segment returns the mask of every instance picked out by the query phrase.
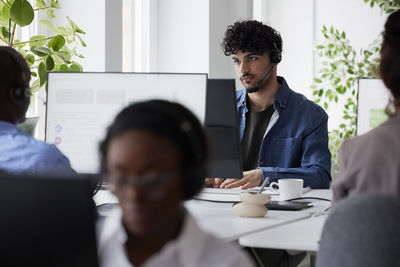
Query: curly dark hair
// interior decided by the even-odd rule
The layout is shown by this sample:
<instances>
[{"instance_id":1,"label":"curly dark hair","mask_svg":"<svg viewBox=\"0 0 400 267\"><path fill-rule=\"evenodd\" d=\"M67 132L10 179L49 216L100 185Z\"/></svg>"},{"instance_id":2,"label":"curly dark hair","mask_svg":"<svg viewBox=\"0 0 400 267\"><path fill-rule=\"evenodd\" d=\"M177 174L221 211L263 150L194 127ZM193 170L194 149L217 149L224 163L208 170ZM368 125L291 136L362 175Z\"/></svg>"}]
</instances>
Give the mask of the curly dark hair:
<instances>
[{"instance_id":1,"label":"curly dark hair","mask_svg":"<svg viewBox=\"0 0 400 267\"><path fill-rule=\"evenodd\" d=\"M391 91L394 99L394 105L398 108L400 108L400 49L399 51L400 43L400 10L397 10L390 15L387 20L385 24L385 29L383 33L383 43L381 49L381 58L379 68L379 72L382 79L387 88Z\"/></svg>"},{"instance_id":2,"label":"curly dark hair","mask_svg":"<svg viewBox=\"0 0 400 267\"><path fill-rule=\"evenodd\" d=\"M139 102L125 108L117 115L114 121L107 131L106 137L100 144L101 172L103 175L107 174L106 164L109 145L111 141L126 132L132 130L144 130L166 139L176 147L180 153L181 163L183 174L183 199L186 200L191 198L198 193L203 187L207 172L208 160L208 142L202 126L193 113L183 106L179 104L161 100L149 100L151 101Z\"/></svg>"},{"instance_id":3,"label":"curly dark hair","mask_svg":"<svg viewBox=\"0 0 400 267\"><path fill-rule=\"evenodd\" d=\"M282 40L280 34L274 29L258 21L254 20L249 20L245 21L236 22L232 25L228 26L226 31L221 45L223 49L226 56L231 56L229 55L235 54L239 51L261 52L274 51L278 52L280 54L282 51Z\"/></svg>"}]
</instances>

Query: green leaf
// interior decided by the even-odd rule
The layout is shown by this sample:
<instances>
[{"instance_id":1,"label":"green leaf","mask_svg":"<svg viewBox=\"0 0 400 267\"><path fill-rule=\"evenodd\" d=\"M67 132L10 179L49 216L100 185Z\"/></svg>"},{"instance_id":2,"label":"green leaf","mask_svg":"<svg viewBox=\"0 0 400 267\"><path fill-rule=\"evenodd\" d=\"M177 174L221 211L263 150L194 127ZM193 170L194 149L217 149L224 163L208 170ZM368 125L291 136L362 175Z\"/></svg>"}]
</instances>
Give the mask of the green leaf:
<instances>
[{"instance_id":1,"label":"green leaf","mask_svg":"<svg viewBox=\"0 0 400 267\"><path fill-rule=\"evenodd\" d=\"M46 36L42 35L35 35L30 38L30 42L29 44L31 47L36 46L40 47L44 45L46 42L47 41Z\"/></svg>"},{"instance_id":2,"label":"green leaf","mask_svg":"<svg viewBox=\"0 0 400 267\"><path fill-rule=\"evenodd\" d=\"M45 47L42 47L35 46L31 47L31 52L40 57L43 57L49 55L51 52L51 50Z\"/></svg>"},{"instance_id":3,"label":"green leaf","mask_svg":"<svg viewBox=\"0 0 400 267\"><path fill-rule=\"evenodd\" d=\"M65 44L65 40L63 36L59 35L57 36L50 41L48 45L50 47L55 51L59 51L64 45Z\"/></svg>"},{"instance_id":4,"label":"green leaf","mask_svg":"<svg viewBox=\"0 0 400 267\"><path fill-rule=\"evenodd\" d=\"M42 0L36 0L35 6L39 8L45 8L46 6L45 2Z\"/></svg>"},{"instance_id":5,"label":"green leaf","mask_svg":"<svg viewBox=\"0 0 400 267\"><path fill-rule=\"evenodd\" d=\"M39 83L39 79L37 79L32 83L31 88L31 92L33 93L37 92L40 88Z\"/></svg>"},{"instance_id":6,"label":"green leaf","mask_svg":"<svg viewBox=\"0 0 400 267\"><path fill-rule=\"evenodd\" d=\"M318 83L322 83L322 80L318 78L314 78L314 82Z\"/></svg>"},{"instance_id":7,"label":"green leaf","mask_svg":"<svg viewBox=\"0 0 400 267\"><path fill-rule=\"evenodd\" d=\"M9 38L9 35L8 28L4 27L1 27L1 33L4 39L6 39L8 42Z\"/></svg>"},{"instance_id":8,"label":"green leaf","mask_svg":"<svg viewBox=\"0 0 400 267\"><path fill-rule=\"evenodd\" d=\"M58 0L51 0L50 6L53 8L59 9L60 7L59 2L58 4Z\"/></svg>"},{"instance_id":9,"label":"green leaf","mask_svg":"<svg viewBox=\"0 0 400 267\"><path fill-rule=\"evenodd\" d=\"M61 51L55 51L55 55L62 59L65 63L69 64L72 63L68 60L72 57L71 56L69 53Z\"/></svg>"},{"instance_id":10,"label":"green leaf","mask_svg":"<svg viewBox=\"0 0 400 267\"><path fill-rule=\"evenodd\" d=\"M316 48L319 49L323 49L325 47L322 45L317 45Z\"/></svg>"},{"instance_id":11,"label":"green leaf","mask_svg":"<svg viewBox=\"0 0 400 267\"><path fill-rule=\"evenodd\" d=\"M86 44L78 34L77 36L78 38L81 43L82 46L84 47L88 46Z\"/></svg>"},{"instance_id":12,"label":"green leaf","mask_svg":"<svg viewBox=\"0 0 400 267\"><path fill-rule=\"evenodd\" d=\"M31 76L33 77L37 77L37 73L33 71L31 71Z\"/></svg>"},{"instance_id":13,"label":"green leaf","mask_svg":"<svg viewBox=\"0 0 400 267\"><path fill-rule=\"evenodd\" d=\"M2 14L1 14L3 18L4 21L7 22L9 21L10 13L10 8L5 5L4 5L1 11Z\"/></svg>"},{"instance_id":14,"label":"green leaf","mask_svg":"<svg viewBox=\"0 0 400 267\"><path fill-rule=\"evenodd\" d=\"M62 64L60 67L60 70L58 71L63 72L68 72L68 66L66 64Z\"/></svg>"},{"instance_id":15,"label":"green leaf","mask_svg":"<svg viewBox=\"0 0 400 267\"><path fill-rule=\"evenodd\" d=\"M51 21L46 19L43 19L39 21L46 26L46 27L52 31L52 32L57 33L57 29L54 26Z\"/></svg>"},{"instance_id":16,"label":"green leaf","mask_svg":"<svg viewBox=\"0 0 400 267\"><path fill-rule=\"evenodd\" d=\"M45 64L42 61L39 65L38 70L40 82L40 87L42 87L47 81L47 73Z\"/></svg>"},{"instance_id":17,"label":"green leaf","mask_svg":"<svg viewBox=\"0 0 400 267\"><path fill-rule=\"evenodd\" d=\"M47 9L46 12L47 16L51 18L55 18L54 10L50 9Z\"/></svg>"},{"instance_id":18,"label":"green leaf","mask_svg":"<svg viewBox=\"0 0 400 267\"><path fill-rule=\"evenodd\" d=\"M54 62L54 61L51 55L50 55L46 57L46 70L49 71L53 70L55 65Z\"/></svg>"},{"instance_id":19,"label":"green leaf","mask_svg":"<svg viewBox=\"0 0 400 267\"><path fill-rule=\"evenodd\" d=\"M327 110L328 108L328 103L326 102L324 102L324 109Z\"/></svg>"},{"instance_id":20,"label":"green leaf","mask_svg":"<svg viewBox=\"0 0 400 267\"><path fill-rule=\"evenodd\" d=\"M25 56L26 61L27 61L30 66L34 64L35 62L35 57L33 55L29 54Z\"/></svg>"},{"instance_id":21,"label":"green leaf","mask_svg":"<svg viewBox=\"0 0 400 267\"><path fill-rule=\"evenodd\" d=\"M32 7L30 3L26 0L16 0L13 4L10 9L10 18L12 18L15 22L17 24L22 27L31 24L34 18L34 12Z\"/></svg>"},{"instance_id":22,"label":"green leaf","mask_svg":"<svg viewBox=\"0 0 400 267\"><path fill-rule=\"evenodd\" d=\"M82 66L79 64L75 62L71 64L69 68L69 71L72 72L82 72L83 70Z\"/></svg>"},{"instance_id":23,"label":"green leaf","mask_svg":"<svg viewBox=\"0 0 400 267\"><path fill-rule=\"evenodd\" d=\"M67 18L70 24L74 31L78 33L85 34L85 32L81 29L68 17Z\"/></svg>"},{"instance_id":24,"label":"green leaf","mask_svg":"<svg viewBox=\"0 0 400 267\"><path fill-rule=\"evenodd\" d=\"M334 82L334 85L336 85L342 80L340 78L336 78Z\"/></svg>"}]
</instances>

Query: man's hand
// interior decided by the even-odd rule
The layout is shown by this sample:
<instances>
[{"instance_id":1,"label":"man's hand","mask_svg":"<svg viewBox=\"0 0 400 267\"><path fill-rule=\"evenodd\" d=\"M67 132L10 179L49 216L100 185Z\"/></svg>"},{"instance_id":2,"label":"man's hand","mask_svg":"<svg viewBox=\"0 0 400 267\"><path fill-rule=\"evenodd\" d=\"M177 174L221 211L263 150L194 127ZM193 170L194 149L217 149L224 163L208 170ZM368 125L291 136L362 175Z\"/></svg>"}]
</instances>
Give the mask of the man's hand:
<instances>
[{"instance_id":1,"label":"man's hand","mask_svg":"<svg viewBox=\"0 0 400 267\"><path fill-rule=\"evenodd\" d=\"M263 178L263 174L261 169L256 169L252 170L243 172L243 178L238 180L239 179L226 179L218 186L221 188L233 188L241 186L242 189L246 189L251 188L257 186L261 184ZM216 187L215 185L214 183L214 187Z\"/></svg>"},{"instance_id":2,"label":"man's hand","mask_svg":"<svg viewBox=\"0 0 400 267\"><path fill-rule=\"evenodd\" d=\"M220 186L224 181L226 179L220 178L206 178L205 181L205 185L210 185L212 187L216 188L220 188Z\"/></svg>"}]
</instances>

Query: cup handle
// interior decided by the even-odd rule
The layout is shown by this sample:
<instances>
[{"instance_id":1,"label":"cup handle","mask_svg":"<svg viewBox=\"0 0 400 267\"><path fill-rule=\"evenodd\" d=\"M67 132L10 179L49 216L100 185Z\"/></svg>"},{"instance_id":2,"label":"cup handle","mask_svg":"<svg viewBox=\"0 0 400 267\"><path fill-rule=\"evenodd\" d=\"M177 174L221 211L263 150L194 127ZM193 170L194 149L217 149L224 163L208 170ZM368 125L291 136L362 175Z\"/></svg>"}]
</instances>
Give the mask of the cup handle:
<instances>
[{"instance_id":1,"label":"cup handle","mask_svg":"<svg viewBox=\"0 0 400 267\"><path fill-rule=\"evenodd\" d=\"M270 190L274 190L279 189L279 184L276 182L272 182L272 184L271 182L269 186ZM274 188L275 185L277 188Z\"/></svg>"}]
</instances>

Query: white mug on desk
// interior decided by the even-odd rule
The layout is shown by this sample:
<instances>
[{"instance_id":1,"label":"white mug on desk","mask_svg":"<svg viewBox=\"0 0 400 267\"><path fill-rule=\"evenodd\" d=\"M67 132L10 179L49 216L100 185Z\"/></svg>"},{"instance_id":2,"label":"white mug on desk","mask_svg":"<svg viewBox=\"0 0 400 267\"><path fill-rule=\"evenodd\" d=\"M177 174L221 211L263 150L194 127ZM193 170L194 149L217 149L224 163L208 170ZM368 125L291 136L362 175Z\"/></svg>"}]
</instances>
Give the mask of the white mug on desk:
<instances>
[{"instance_id":1,"label":"white mug on desk","mask_svg":"<svg viewBox=\"0 0 400 267\"><path fill-rule=\"evenodd\" d=\"M280 200L282 201L295 198L301 197L302 193L303 185L303 180L301 179L297 179L293 178L289 179L290 178L286 178L284 179L279 179L278 182L272 182L269 187L273 190L273 186L277 186L279 188Z\"/></svg>"}]
</instances>

